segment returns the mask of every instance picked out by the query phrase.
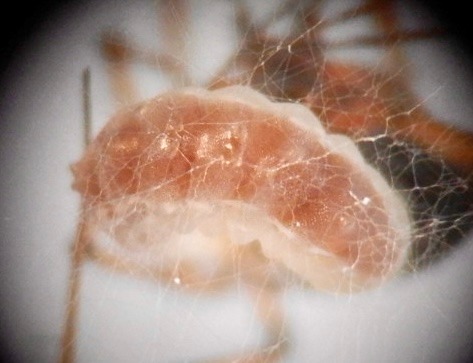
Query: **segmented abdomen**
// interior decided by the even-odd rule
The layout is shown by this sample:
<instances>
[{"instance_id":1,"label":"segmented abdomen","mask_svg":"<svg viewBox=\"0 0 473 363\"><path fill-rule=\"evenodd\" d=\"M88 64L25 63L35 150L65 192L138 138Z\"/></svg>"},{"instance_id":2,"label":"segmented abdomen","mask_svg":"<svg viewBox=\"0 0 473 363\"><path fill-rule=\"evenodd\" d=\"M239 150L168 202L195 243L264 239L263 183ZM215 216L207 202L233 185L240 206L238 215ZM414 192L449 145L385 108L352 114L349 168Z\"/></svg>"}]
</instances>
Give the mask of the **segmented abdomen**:
<instances>
[{"instance_id":1,"label":"segmented abdomen","mask_svg":"<svg viewBox=\"0 0 473 363\"><path fill-rule=\"evenodd\" d=\"M280 105L270 102L254 91L235 86L235 90L216 91L190 90L168 93L120 113L114 117L90 146L81 160L73 166L75 177L74 187L92 204L108 201L128 195L142 195L158 203L181 200L192 200L212 203L224 200L231 200L254 205L298 236L311 248L335 256L362 274L385 276L398 269L406 251L409 219L403 205L381 177L363 161L355 146L348 138L326 134L320 127L316 118L296 105ZM232 92L236 92L236 97L231 98Z\"/></svg>"}]
</instances>

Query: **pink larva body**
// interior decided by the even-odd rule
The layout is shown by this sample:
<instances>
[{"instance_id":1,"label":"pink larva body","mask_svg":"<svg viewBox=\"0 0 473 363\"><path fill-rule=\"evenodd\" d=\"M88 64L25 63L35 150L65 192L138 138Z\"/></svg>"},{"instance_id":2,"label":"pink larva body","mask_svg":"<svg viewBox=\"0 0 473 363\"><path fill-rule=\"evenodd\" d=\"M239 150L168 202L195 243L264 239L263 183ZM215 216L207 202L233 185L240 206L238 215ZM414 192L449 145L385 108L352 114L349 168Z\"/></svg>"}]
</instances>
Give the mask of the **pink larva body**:
<instances>
[{"instance_id":1,"label":"pink larva body","mask_svg":"<svg viewBox=\"0 0 473 363\"><path fill-rule=\"evenodd\" d=\"M172 268L182 263L204 271L212 278L219 278L218 259L233 245L243 245L257 240L260 244L262 257L274 266L291 271L316 288L335 291L354 291L378 285L399 271L406 262L410 238L410 224L405 205L379 174L365 162L353 142L344 136L327 134L316 117L304 106L287 103L275 103L249 88L236 86L214 91L188 89L167 93L118 113L89 146L81 160L72 167L75 177L74 187L84 196L94 233L101 248L124 259L131 259L150 268Z\"/></svg>"}]
</instances>

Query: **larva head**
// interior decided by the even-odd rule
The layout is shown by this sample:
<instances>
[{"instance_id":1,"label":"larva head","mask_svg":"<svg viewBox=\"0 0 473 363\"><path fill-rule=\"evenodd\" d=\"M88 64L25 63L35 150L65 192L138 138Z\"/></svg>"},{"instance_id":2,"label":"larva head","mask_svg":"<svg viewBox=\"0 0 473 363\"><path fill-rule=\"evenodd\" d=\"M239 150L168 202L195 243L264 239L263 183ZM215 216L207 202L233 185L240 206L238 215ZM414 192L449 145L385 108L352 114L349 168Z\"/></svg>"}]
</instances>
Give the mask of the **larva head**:
<instances>
[{"instance_id":1,"label":"larva head","mask_svg":"<svg viewBox=\"0 0 473 363\"><path fill-rule=\"evenodd\" d=\"M357 290L376 285L398 272L405 260L410 238L409 219L404 204L376 171L366 164L352 141L345 137L326 134L316 117L302 105L273 103L260 94L246 87L230 87L215 91L190 89L166 94L122 112L114 117L90 146L81 160L73 166L76 188L90 204L99 208L107 204L110 217L120 221L116 227L113 237L117 239L132 235L124 230L142 228L149 241L155 240L152 225L159 224L159 219L144 227L142 220L152 221L144 210L132 218L121 215L123 210L138 210L122 205L127 201L146 200L140 205L186 205L186 211L204 203L215 212L228 235L223 243L243 244L258 240L267 259L287 268L315 287L330 290ZM148 207L150 213L156 208Z\"/></svg>"}]
</instances>

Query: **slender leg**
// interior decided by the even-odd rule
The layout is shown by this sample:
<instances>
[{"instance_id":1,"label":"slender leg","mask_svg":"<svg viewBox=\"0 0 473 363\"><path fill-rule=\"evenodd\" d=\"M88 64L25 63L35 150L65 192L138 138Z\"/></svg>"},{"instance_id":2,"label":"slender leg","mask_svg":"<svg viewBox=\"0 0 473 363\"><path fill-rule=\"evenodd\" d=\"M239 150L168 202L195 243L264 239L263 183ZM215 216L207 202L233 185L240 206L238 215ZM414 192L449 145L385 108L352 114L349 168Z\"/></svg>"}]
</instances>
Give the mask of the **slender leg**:
<instances>
[{"instance_id":1,"label":"slender leg","mask_svg":"<svg viewBox=\"0 0 473 363\"><path fill-rule=\"evenodd\" d=\"M123 35L117 32L106 32L102 37L102 49L107 65L107 71L109 75L113 96L122 105L127 105L136 102L138 98L136 87L130 67L130 61L134 55L134 50L129 45Z\"/></svg>"},{"instance_id":2,"label":"slender leg","mask_svg":"<svg viewBox=\"0 0 473 363\"><path fill-rule=\"evenodd\" d=\"M262 288L251 287L249 292L255 302L255 308L268 333L268 344L260 352L256 352L253 356L249 357L248 362L276 362L281 360L288 347L288 338L285 329L285 321L284 314L280 305L280 297L278 293L273 290Z\"/></svg>"},{"instance_id":3,"label":"slender leg","mask_svg":"<svg viewBox=\"0 0 473 363\"><path fill-rule=\"evenodd\" d=\"M139 49L119 31L108 31L103 34L101 42L102 52L107 63L107 70L110 80L113 95L121 106L135 103L140 99L137 87L131 69L132 62L142 62L167 74L175 85L183 86L191 84L186 65L187 60L185 43L186 39L186 25L188 21L188 3L182 0L165 1L158 2L158 25L159 35L163 40L163 52L158 53L152 50Z\"/></svg>"},{"instance_id":4,"label":"slender leg","mask_svg":"<svg viewBox=\"0 0 473 363\"><path fill-rule=\"evenodd\" d=\"M82 270L83 263L85 259L85 249L89 239L88 226L84 211L84 202L81 202L81 209L80 220L78 224L73 245L73 250L71 256L71 269L69 281L69 287L67 300L66 313L61 344L60 363L73 363L75 358L78 313L80 302L80 293ZM84 147L87 147L91 139L91 115L90 92L90 71L88 67L83 71L82 80L83 120L83 137Z\"/></svg>"},{"instance_id":5,"label":"slender leg","mask_svg":"<svg viewBox=\"0 0 473 363\"><path fill-rule=\"evenodd\" d=\"M242 291L246 290L253 303L256 315L262 323L267 333L266 342L261 348L256 349L252 352L243 352L237 355L210 360L210 363L272 363L281 361L288 347L288 339L284 312L281 306L280 301L281 282L275 280L269 273L269 263L262 254L260 247L259 242L255 241L252 243L236 247L232 252L235 259L239 260L237 269L241 271L241 281Z\"/></svg>"},{"instance_id":6,"label":"slender leg","mask_svg":"<svg viewBox=\"0 0 473 363\"><path fill-rule=\"evenodd\" d=\"M188 69L188 57L187 50L189 26L190 21L189 14L190 10L189 5L189 1L183 0L161 0L158 4L157 8L158 12L157 16L158 22L158 32L157 36L163 41L162 49L164 54L172 55L174 62L174 69L171 69L171 72L167 72L171 78L175 86L186 86L191 84L191 78Z\"/></svg>"},{"instance_id":7,"label":"slender leg","mask_svg":"<svg viewBox=\"0 0 473 363\"><path fill-rule=\"evenodd\" d=\"M280 296L275 290L262 287L257 287L249 286L248 291L250 296L254 302L255 309L268 334L267 342L265 346L251 353L243 353L236 356L221 358L205 362L207 363L273 363L281 361L288 347L288 337L285 328L285 322L284 315L279 302Z\"/></svg>"},{"instance_id":8,"label":"slender leg","mask_svg":"<svg viewBox=\"0 0 473 363\"><path fill-rule=\"evenodd\" d=\"M85 260L85 246L87 242L87 226L86 221L81 220L77 230L71 257L71 273L69 281L69 288L67 302L65 323L62 337L60 363L71 363L75 361L77 334L77 325L80 300L80 292L82 272L82 267Z\"/></svg>"}]
</instances>

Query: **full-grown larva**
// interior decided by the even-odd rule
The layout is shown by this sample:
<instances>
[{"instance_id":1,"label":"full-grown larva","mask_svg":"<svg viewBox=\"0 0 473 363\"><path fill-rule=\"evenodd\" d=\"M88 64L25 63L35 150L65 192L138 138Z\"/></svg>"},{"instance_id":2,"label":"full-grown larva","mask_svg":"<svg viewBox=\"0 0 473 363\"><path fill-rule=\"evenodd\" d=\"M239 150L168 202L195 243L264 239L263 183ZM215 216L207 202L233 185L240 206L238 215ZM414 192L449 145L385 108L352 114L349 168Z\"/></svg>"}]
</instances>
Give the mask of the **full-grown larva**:
<instances>
[{"instance_id":1,"label":"full-grown larva","mask_svg":"<svg viewBox=\"0 0 473 363\"><path fill-rule=\"evenodd\" d=\"M219 280L228 267L219 260L231 246L242 246L254 243L261 245L253 251L262 259L294 273L315 288L334 291L354 291L375 286L397 273L405 263L410 239L409 216L403 202L378 173L366 163L352 141L344 136L327 134L316 117L304 106L286 103L275 103L248 87L236 86L213 91L189 89L167 93L118 113L106 126L86 151L82 159L72 167L75 178L74 186L84 197L92 247L96 256L139 265L147 271L176 271L172 278L184 282L191 277L204 276L208 280Z\"/></svg>"}]
</instances>

